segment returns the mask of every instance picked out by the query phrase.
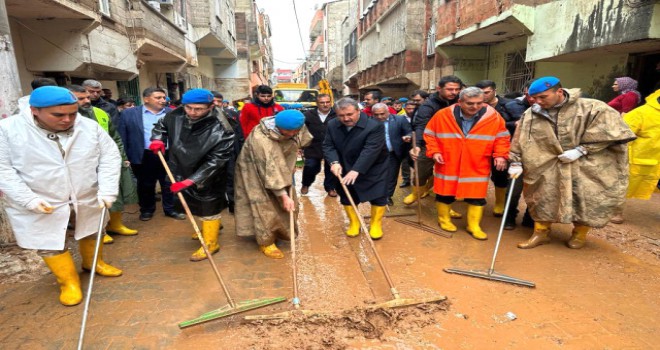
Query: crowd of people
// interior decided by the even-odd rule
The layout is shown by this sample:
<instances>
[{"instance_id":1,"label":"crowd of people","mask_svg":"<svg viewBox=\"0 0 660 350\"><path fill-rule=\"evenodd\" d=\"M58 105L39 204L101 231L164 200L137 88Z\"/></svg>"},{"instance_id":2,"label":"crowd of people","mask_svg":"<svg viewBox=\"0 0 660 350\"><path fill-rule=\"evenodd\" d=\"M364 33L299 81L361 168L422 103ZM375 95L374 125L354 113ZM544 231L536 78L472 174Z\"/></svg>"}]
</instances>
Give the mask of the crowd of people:
<instances>
[{"instance_id":1,"label":"crowd of people","mask_svg":"<svg viewBox=\"0 0 660 350\"><path fill-rule=\"evenodd\" d=\"M60 303L74 306L82 301L80 279L67 243L67 231L79 242L83 269L91 269L99 223L104 210L110 211L103 243L113 243L112 235L135 236L139 232L124 225L122 214L124 205L138 203L142 222L154 219L158 200L166 217L184 221L184 205L175 196L182 195L191 214L201 222L201 236L207 249L199 248L189 258L197 262L220 250L221 213L227 208L234 216L237 235L253 237L265 256L279 260L285 256L275 243L291 238L289 216L298 214L294 177L298 156L304 156L300 194L305 196L323 168L323 187L329 197L338 197L348 219L347 237L360 235L360 218L351 203L371 203L370 237L377 240L384 236L383 220L387 206L410 205L433 193L439 228L449 232L459 231L454 221L464 216L451 208L457 200L467 203L465 231L478 241L489 237L481 228L489 183L493 183L495 195L492 216L503 217L505 230L515 230L521 196L527 206L521 225L533 227L532 236L517 246L525 250L549 242L552 223L573 224L573 234L566 243L569 248L583 248L589 229L622 222L625 197L649 199L660 179L660 89L643 101L633 78L617 78L612 89L620 94L608 103L584 97L580 90L564 88L557 77L546 76L528 82L518 96L501 97L494 82L486 79L469 87L457 76L443 76L432 94L419 89L402 98L383 97L381 91L368 91L361 102L346 96L333 103L330 95L318 94L315 108L302 111L284 108L273 101L273 90L265 84L256 88L253 99L233 109L219 92L202 89L187 90L173 106L164 89L149 86L142 93L140 106L131 98L112 99L112 93L95 80L59 88L50 78L34 79L32 94L21 98L17 114L0 122L0 189L8 200L7 213L20 248L36 250L56 277L61 289ZM104 276L119 277L123 271L104 262L101 249L95 272ZM393 201L396 188L413 187L400 204ZM509 211L505 209L507 192L512 191Z\"/></svg>"}]
</instances>

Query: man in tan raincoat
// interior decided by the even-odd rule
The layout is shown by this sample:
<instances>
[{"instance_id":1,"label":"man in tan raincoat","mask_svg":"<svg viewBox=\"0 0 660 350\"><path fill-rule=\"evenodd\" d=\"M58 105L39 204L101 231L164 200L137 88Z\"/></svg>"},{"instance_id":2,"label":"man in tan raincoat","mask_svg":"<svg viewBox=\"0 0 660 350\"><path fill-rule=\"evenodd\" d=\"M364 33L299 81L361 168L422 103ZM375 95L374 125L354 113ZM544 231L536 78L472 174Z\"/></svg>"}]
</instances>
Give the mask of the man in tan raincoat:
<instances>
[{"instance_id":1,"label":"man in tan raincoat","mask_svg":"<svg viewBox=\"0 0 660 350\"><path fill-rule=\"evenodd\" d=\"M511 166L508 173L514 178L523 174L525 200L535 224L533 236L517 246L522 249L529 249L548 242L551 223L573 223L574 227L571 238L567 243L568 247L578 249L584 246L587 234L592 227L603 227L608 223L614 211L624 201L628 182L628 170L627 143L636 137L617 112L602 102L594 99L580 98L580 89L563 89L557 77L542 77L532 83L528 93L537 101L522 117L513 137L510 154Z\"/></svg>"},{"instance_id":2,"label":"man in tan raincoat","mask_svg":"<svg viewBox=\"0 0 660 350\"><path fill-rule=\"evenodd\" d=\"M277 238L290 239L289 224L289 213L295 211L296 203L289 195L289 190L292 184L298 150L310 143L313 137L304 125L304 115L296 110L287 110L278 113L275 117L263 118L247 138L236 163L235 174L235 209L236 231L238 236L249 237L254 236L262 252L268 257L278 259L284 256L275 244Z\"/></svg>"}]
</instances>

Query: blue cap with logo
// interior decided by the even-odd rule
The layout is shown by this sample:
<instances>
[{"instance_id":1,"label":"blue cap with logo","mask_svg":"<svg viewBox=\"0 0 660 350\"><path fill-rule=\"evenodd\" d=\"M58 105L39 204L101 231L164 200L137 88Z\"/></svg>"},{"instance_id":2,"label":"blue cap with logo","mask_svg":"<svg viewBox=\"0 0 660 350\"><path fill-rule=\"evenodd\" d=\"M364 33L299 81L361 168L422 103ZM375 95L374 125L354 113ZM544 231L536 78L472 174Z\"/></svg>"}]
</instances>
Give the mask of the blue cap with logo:
<instances>
[{"instance_id":1,"label":"blue cap with logo","mask_svg":"<svg viewBox=\"0 0 660 350\"><path fill-rule=\"evenodd\" d=\"M275 125L281 129L288 130L296 130L301 128L304 124L305 118L302 112L298 110L292 109L288 109L275 114Z\"/></svg>"},{"instance_id":2,"label":"blue cap with logo","mask_svg":"<svg viewBox=\"0 0 660 350\"><path fill-rule=\"evenodd\" d=\"M210 91L206 89L196 88L197 89L192 89L183 94L181 104L209 104L213 102L214 95Z\"/></svg>"},{"instance_id":3,"label":"blue cap with logo","mask_svg":"<svg viewBox=\"0 0 660 350\"><path fill-rule=\"evenodd\" d=\"M30 106L37 108L43 108L62 105L69 105L77 103L77 97L70 91L68 89L56 86L43 86L34 90L30 96L29 102Z\"/></svg>"},{"instance_id":4,"label":"blue cap with logo","mask_svg":"<svg viewBox=\"0 0 660 350\"><path fill-rule=\"evenodd\" d=\"M531 96L544 92L548 90L556 85L560 83L560 81L558 78L551 76L542 77L537 79L533 81L528 90L528 94Z\"/></svg>"}]
</instances>

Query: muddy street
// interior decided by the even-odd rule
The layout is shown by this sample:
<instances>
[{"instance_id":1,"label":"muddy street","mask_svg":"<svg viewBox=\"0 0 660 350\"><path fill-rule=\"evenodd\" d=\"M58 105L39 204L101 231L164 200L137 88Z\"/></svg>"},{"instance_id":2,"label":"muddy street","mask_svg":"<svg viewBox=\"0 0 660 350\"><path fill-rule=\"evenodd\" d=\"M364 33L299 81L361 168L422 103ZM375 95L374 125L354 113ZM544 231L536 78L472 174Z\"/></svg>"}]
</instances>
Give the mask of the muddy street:
<instances>
[{"instance_id":1,"label":"muddy street","mask_svg":"<svg viewBox=\"0 0 660 350\"><path fill-rule=\"evenodd\" d=\"M580 251L566 248L562 242L571 234L568 225L554 228L552 243L530 250L518 250L515 245L529 236L532 230L521 226L504 234L496 266L497 272L536 283L536 289L445 273L442 268L488 269L500 220L486 214L483 227L489 235L488 241L477 241L464 232L464 219L453 220L460 229L449 239L408 227L389 218L384 219L385 236L376 245L402 298L447 297L445 302L399 309L364 312L359 308L390 300L389 288L366 241L344 236L345 220L342 207L332 198L327 197L318 180L307 195L299 197L301 210L298 243L298 280L302 309L319 311L319 316L270 321L244 321L241 314L180 330L176 324L228 304L207 262L190 263L187 258L198 246L188 222L171 220L158 212L151 222L138 222L136 213L126 213L127 224L140 230L138 237L115 236L115 244L105 246L106 261L125 269L120 278L96 278L86 333L85 349L190 349L207 347L226 349L479 349L650 349L659 347L658 309L660 290L660 267L658 256L660 197L656 194L650 202L629 201L626 209L627 223L609 226L589 236L588 245ZM58 288L54 278L32 257L19 254L15 248L3 248L1 257L3 282L0 286L0 349L72 349L77 343L83 306L63 307L57 300ZM224 212L219 251L214 257L235 300L283 296L290 301L251 311L250 315L269 314L291 310L292 285L290 249L287 242L278 242L286 256L283 260L271 260L260 253L253 241L234 236L233 216ZM426 197L424 203L423 222L435 226L432 198ZM400 203L409 189L398 189L391 213L411 212ZM90 275L84 273L80 275L85 289ZM456 210L465 214L464 204L458 203ZM368 205L360 210L367 215Z\"/></svg>"}]
</instances>

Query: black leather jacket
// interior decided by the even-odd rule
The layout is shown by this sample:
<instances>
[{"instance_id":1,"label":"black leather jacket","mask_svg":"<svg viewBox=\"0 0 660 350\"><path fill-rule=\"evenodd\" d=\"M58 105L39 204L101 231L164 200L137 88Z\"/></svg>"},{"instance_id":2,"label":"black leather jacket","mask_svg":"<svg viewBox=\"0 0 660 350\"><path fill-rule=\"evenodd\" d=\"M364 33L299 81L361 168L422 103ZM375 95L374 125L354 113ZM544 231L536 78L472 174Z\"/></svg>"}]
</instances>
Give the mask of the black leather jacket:
<instances>
[{"instance_id":1,"label":"black leather jacket","mask_svg":"<svg viewBox=\"0 0 660 350\"><path fill-rule=\"evenodd\" d=\"M225 193L227 174L227 165L234 150L234 133L224 114L218 108L213 108L207 116L192 122L185 114L183 107L179 107L161 118L152 131L152 140L160 140L169 145L168 155L169 159L168 163L176 181L191 179L195 184L182 192L193 214L199 216L209 216L218 214L227 206Z\"/></svg>"}]
</instances>

